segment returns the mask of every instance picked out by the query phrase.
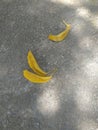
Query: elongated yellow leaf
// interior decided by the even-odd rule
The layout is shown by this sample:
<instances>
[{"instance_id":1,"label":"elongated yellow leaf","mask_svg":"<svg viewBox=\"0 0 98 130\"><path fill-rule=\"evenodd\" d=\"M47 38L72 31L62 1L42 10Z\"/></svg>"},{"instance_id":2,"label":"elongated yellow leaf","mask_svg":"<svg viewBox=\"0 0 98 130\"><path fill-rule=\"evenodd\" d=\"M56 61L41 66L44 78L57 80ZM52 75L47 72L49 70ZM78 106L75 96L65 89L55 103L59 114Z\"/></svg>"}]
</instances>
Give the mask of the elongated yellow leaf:
<instances>
[{"instance_id":1,"label":"elongated yellow leaf","mask_svg":"<svg viewBox=\"0 0 98 130\"><path fill-rule=\"evenodd\" d=\"M44 83L49 81L52 77L53 76L47 76L43 77L30 72L31 71L25 70L23 72L24 77L31 82L36 83Z\"/></svg>"},{"instance_id":2,"label":"elongated yellow leaf","mask_svg":"<svg viewBox=\"0 0 98 130\"><path fill-rule=\"evenodd\" d=\"M50 34L48 37L48 39L53 41L58 42L64 40L64 37L65 39L68 34L71 28L71 25L66 23L67 22L63 21L66 26L66 29L62 32L56 35L54 35Z\"/></svg>"},{"instance_id":3,"label":"elongated yellow leaf","mask_svg":"<svg viewBox=\"0 0 98 130\"><path fill-rule=\"evenodd\" d=\"M48 74L46 72L41 69L36 60L34 56L30 50L28 53L27 60L28 58L28 63L31 69L37 74L41 76L46 76Z\"/></svg>"}]
</instances>

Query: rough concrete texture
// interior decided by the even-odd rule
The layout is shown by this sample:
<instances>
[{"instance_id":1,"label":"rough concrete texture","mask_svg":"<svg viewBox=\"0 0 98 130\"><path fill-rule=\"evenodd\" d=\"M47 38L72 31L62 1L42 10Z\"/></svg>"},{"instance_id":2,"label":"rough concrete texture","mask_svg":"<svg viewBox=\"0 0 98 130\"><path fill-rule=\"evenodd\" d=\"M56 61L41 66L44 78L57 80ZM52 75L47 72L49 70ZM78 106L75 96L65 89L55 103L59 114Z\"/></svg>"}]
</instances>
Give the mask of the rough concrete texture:
<instances>
[{"instance_id":1,"label":"rough concrete texture","mask_svg":"<svg viewBox=\"0 0 98 130\"><path fill-rule=\"evenodd\" d=\"M98 130L98 1L96 0L0 0L0 130ZM48 71L56 67L58 70L54 76L52 80L47 83L43 84L34 84L26 80L23 76L22 71L29 68L26 57L27 57L28 49L32 51L41 67L46 71ZM57 34L65 28L64 24L62 22L63 18L67 22L71 24L72 28L67 38L61 42L57 43L48 40L47 37L49 33Z\"/></svg>"}]
</instances>

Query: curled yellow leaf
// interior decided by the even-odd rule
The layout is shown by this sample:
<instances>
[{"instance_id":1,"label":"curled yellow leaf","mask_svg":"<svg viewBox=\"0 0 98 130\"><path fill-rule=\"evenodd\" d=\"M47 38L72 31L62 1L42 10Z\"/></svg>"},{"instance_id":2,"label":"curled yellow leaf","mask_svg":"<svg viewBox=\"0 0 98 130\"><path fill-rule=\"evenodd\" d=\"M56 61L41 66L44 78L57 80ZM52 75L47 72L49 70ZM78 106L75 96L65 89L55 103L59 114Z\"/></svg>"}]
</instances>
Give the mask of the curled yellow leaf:
<instances>
[{"instance_id":1,"label":"curled yellow leaf","mask_svg":"<svg viewBox=\"0 0 98 130\"><path fill-rule=\"evenodd\" d=\"M66 26L66 29L62 32L56 35L50 34L48 37L48 39L52 41L59 42L63 40L64 40L64 37L65 39L68 34L71 28L71 25L66 23L67 22L63 21Z\"/></svg>"},{"instance_id":2,"label":"curled yellow leaf","mask_svg":"<svg viewBox=\"0 0 98 130\"><path fill-rule=\"evenodd\" d=\"M41 69L36 60L34 56L30 50L28 53L28 54L27 58L28 62L29 65L32 70L37 74L41 76L46 76L48 74L46 72Z\"/></svg>"},{"instance_id":3,"label":"curled yellow leaf","mask_svg":"<svg viewBox=\"0 0 98 130\"><path fill-rule=\"evenodd\" d=\"M28 53L27 59L28 61L28 63L30 67L35 73L33 73L27 70L24 70L23 73L24 77L28 80L34 83L43 83L47 82L51 79L53 75L57 70L58 69L55 69L47 73L41 69L36 60L34 56L30 50Z\"/></svg>"},{"instance_id":4,"label":"curled yellow leaf","mask_svg":"<svg viewBox=\"0 0 98 130\"><path fill-rule=\"evenodd\" d=\"M46 77L40 76L35 74L30 72L31 71L25 70L23 72L24 77L31 82L36 83L44 83L49 81L52 77L53 76L44 76Z\"/></svg>"}]
</instances>

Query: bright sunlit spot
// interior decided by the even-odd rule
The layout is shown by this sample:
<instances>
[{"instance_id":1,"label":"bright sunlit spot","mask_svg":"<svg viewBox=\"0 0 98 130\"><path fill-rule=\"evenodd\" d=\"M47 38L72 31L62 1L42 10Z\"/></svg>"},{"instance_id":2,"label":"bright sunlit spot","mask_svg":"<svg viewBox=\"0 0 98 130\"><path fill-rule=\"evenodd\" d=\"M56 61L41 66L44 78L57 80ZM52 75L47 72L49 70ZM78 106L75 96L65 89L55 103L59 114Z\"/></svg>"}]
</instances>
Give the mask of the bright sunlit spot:
<instances>
[{"instance_id":1,"label":"bright sunlit spot","mask_svg":"<svg viewBox=\"0 0 98 130\"><path fill-rule=\"evenodd\" d=\"M94 16L92 16L91 21L91 22L95 28L96 27L98 30L98 15Z\"/></svg>"},{"instance_id":2,"label":"bright sunlit spot","mask_svg":"<svg viewBox=\"0 0 98 130\"><path fill-rule=\"evenodd\" d=\"M98 124L92 120L87 120L80 122L78 125L78 130L98 130Z\"/></svg>"},{"instance_id":3,"label":"bright sunlit spot","mask_svg":"<svg viewBox=\"0 0 98 130\"><path fill-rule=\"evenodd\" d=\"M80 36L83 31L85 26L85 23L82 21L78 19L77 19L73 22L72 27L72 32L79 35L80 33Z\"/></svg>"},{"instance_id":4,"label":"bright sunlit spot","mask_svg":"<svg viewBox=\"0 0 98 130\"><path fill-rule=\"evenodd\" d=\"M90 88L86 88L81 86L82 87L78 89L76 93L76 100L75 98L77 105L77 107L82 111L88 111L92 108L91 104L92 98L92 92Z\"/></svg>"},{"instance_id":5,"label":"bright sunlit spot","mask_svg":"<svg viewBox=\"0 0 98 130\"><path fill-rule=\"evenodd\" d=\"M76 11L76 15L79 16L83 18L87 21L91 23L95 28L98 28L98 14L94 14L88 9L84 7L79 8L81 7L79 7Z\"/></svg>"},{"instance_id":6,"label":"bright sunlit spot","mask_svg":"<svg viewBox=\"0 0 98 130\"><path fill-rule=\"evenodd\" d=\"M93 78L94 80L94 76L95 78L98 74L98 63L94 60L90 60L92 61L86 61L84 67L84 71L88 76Z\"/></svg>"},{"instance_id":7,"label":"bright sunlit spot","mask_svg":"<svg viewBox=\"0 0 98 130\"><path fill-rule=\"evenodd\" d=\"M44 115L46 115L51 116L55 114L59 108L59 102L56 90L55 90L51 88L48 89L48 88L44 90L42 94L42 96L41 94L37 101L37 107L40 112Z\"/></svg>"},{"instance_id":8,"label":"bright sunlit spot","mask_svg":"<svg viewBox=\"0 0 98 130\"><path fill-rule=\"evenodd\" d=\"M61 3L62 4L75 6L80 5L80 2L76 0L51 0L52 2L57 3Z\"/></svg>"},{"instance_id":9,"label":"bright sunlit spot","mask_svg":"<svg viewBox=\"0 0 98 130\"><path fill-rule=\"evenodd\" d=\"M94 43L93 44L93 40L89 37L84 37L83 39L79 41L79 44L80 48L84 48L85 50L85 48L90 49L92 48Z\"/></svg>"},{"instance_id":10,"label":"bright sunlit spot","mask_svg":"<svg viewBox=\"0 0 98 130\"><path fill-rule=\"evenodd\" d=\"M85 18L86 18L90 16L90 14L89 10L83 7L82 8L78 8L76 11L76 14Z\"/></svg>"}]
</instances>

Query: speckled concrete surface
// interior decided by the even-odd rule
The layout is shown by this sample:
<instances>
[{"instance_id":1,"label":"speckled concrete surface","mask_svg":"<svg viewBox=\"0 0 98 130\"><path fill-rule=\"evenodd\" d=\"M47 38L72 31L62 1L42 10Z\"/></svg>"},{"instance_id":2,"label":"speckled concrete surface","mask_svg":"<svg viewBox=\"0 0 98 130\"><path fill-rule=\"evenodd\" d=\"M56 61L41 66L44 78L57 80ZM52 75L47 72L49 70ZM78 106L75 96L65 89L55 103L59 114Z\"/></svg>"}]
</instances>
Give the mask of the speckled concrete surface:
<instances>
[{"instance_id":1,"label":"speckled concrete surface","mask_svg":"<svg viewBox=\"0 0 98 130\"><path fill-rule=\"evenodd\" d=\"M98 4L97 0L41 0L0 0L0 130L98 130ZM29 69L26 57L29 49L34 53L34 54L40 65L46 72L56 67L58 68L58 71L50 82L43 84L35 84L31 83L24 78L22 74L23 69ZM58 33L66 27L62 24L62 19L64 19L73 26L67 38L63 41L59 43L52 42L47 39L47 37L50 32L55 34Z\"/></svg>"}]
</instances>

